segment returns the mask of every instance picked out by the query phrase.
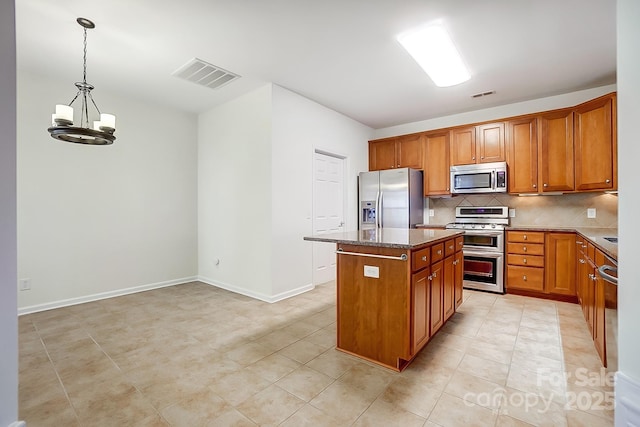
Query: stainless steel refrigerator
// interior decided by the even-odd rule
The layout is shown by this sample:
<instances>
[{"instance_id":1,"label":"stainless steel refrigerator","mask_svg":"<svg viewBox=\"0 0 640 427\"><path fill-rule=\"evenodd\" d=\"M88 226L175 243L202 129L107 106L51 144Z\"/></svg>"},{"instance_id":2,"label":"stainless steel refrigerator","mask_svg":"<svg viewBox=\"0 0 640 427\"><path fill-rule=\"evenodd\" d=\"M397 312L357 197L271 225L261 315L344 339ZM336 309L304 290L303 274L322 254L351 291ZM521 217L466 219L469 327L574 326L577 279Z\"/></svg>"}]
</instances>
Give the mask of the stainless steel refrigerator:
<instances>
[{"instance_id":1,"label":"stainless steel refrigerator","mask_svg":"<svg viewBox=\"0 0 640 427\"><path fill-rule=\"evenodd\" d=\"M423 187L423 171L407 168L394 169L359 173L359 230L382 228L414 228L418 224L423 223L423 206L424 202Z\"/></svg>"}]
</instances>

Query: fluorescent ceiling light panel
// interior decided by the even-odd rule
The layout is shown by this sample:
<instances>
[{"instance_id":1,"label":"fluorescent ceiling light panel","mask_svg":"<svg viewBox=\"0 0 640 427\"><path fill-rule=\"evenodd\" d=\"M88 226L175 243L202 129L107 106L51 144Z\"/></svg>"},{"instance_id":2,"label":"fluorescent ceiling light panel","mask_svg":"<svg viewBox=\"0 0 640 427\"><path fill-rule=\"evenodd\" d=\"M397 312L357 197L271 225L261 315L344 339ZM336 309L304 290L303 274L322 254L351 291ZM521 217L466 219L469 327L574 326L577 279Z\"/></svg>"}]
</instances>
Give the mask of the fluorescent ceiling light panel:
<instances>
[{"instance_id":1,"label":"fluorescent ceiling light panel","mask_svg":"<svg viewBox=\"0 0 640 427\"><path fill-rule=\"evenodd\" d=\"M469 80L470 75L456 48L448 34L444 28L438 25L432 25L403 33L396 38L429 76L437 86L444 87L456 85Z\"/></svg>"}]
</instances>

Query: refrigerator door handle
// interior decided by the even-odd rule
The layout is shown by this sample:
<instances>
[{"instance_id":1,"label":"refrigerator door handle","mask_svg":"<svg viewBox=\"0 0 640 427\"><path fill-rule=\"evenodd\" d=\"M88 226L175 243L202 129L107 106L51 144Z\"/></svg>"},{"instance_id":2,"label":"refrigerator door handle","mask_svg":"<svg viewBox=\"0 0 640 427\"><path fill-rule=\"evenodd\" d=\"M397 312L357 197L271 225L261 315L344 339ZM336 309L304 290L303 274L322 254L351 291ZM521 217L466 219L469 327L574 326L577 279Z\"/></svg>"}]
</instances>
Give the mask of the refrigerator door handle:
<instances>
[{"instance_id":1,"label":"refrigerator door handle","mask_svg":"<svg viewBox=\"0 0 640 427\"><path fill-rule=\"evenodd\" d=\"M377 213L377 217L379 218L379 228L382 228L383 226L383 193L384 192L380 191L379 198L379 213Z\"/></svg>"},{"instance_id":2,"label":"refrigerator door handle","mask_svg":"<svg viewBox=\"0 0 640 427\"><path fill-rule=\"evenodd\" d=\"M375 212L375 226L376 228L380 228L379 220L380 210L379 201L380 203L380 191L378 191L376 195Z\"/></svg>"}]
</instances>

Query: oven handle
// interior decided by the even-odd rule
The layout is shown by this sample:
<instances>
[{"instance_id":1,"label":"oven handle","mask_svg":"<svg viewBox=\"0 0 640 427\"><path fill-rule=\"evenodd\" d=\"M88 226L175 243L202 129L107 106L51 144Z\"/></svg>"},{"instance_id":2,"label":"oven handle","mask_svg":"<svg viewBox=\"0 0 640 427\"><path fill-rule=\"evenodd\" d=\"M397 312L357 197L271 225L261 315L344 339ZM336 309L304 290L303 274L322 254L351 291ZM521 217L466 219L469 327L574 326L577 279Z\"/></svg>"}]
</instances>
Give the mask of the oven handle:
<instances>
[{"instance_id":1,"label":"oven handle","mask_svg":"<svg viewBox=\"0 0 640 427\"><path fill-rule=\"evenodd\" d=\"M473 256L489 258L499 258L504 256L503 252L499 252L477 251L473 251L465 250L463 246L463 256Z\"/></svg>"},{"instance_id":2,"label":"oven handle","mask_svg":"<svg viewBox=\"0 0 640 427\"><path fill-rule=\"evenodd\" d=\"M473 235L482 235L498 237L503 235L503 231L495 231L475 230L464 230L465 235L466 234Z\"/></svg>"}]
</instances>

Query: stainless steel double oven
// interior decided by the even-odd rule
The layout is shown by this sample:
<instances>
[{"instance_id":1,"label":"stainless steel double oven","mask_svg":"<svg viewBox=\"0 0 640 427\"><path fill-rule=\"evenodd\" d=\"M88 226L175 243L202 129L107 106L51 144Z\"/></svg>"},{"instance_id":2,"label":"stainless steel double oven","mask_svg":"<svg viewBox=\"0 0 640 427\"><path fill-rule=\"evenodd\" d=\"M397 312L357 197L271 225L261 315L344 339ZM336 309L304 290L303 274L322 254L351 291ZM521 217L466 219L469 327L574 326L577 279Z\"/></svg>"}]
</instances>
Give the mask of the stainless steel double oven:
<instances>
[{"instance_id":1,"label":"stainless steel double oven","mask_svg":"<svg viewBox=\"0 0 640 427\"><path fill-rule=\"evenodd\" d=\"M509 223L507 207L456 207L456 222L448 225L447 228L463 229L465 233L463 249L464 263L463 270L464 274L463 287L470 289L474 289L500 293L504 293L504 241L505 235L504 228Z\"/></svg>"}]
</instances>

